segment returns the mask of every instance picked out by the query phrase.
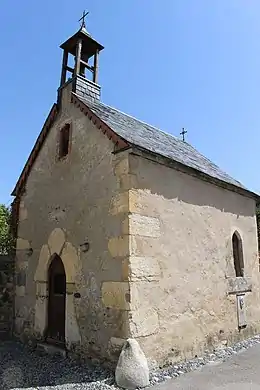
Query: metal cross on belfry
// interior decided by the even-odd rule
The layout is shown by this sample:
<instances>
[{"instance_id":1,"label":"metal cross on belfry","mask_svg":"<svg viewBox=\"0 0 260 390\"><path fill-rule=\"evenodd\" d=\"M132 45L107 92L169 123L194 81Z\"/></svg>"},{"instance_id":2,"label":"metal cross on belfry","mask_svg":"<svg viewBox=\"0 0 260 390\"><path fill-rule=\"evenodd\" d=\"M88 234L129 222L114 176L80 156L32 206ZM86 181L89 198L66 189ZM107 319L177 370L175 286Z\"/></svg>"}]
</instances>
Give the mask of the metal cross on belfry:
<instances>
[{"instance_id":1,"label":"metal cross on belfry","mask_svg":"<svg viewBox=\"0 0 260 390\"><path fill-rule=\"evenodd\" d=\"M182 128L182 132L179 134L182 135L183 141L185 141L185 134L188 132L184 130L186 129Z\"/></svg>"},{"instance_id":2,"label":"metal cross on belfry","mask_svg":"<svg viewBox=\"0 0 260 390\"><path fill-rule=\"evenodd\" d=\"M89 13L90 12L86 12L84 9L82 17L79 19L79 22L82 21L81 28L86 28L85 19L85 18Z\"/></svg>"}]
</instances>

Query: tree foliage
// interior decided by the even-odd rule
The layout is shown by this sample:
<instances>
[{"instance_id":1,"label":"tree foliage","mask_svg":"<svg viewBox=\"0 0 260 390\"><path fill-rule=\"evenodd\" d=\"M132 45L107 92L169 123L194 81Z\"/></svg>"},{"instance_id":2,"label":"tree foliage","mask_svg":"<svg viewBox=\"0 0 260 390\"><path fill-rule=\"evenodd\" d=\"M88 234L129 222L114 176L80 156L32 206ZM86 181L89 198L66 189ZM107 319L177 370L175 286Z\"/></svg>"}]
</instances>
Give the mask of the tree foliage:
<instances>
[{"instance_id":1,"label":"tree foliage","mask_svg":"<svg viewBox=\"0 0 260 390\"><path fill-rule=\"evenodd\" d=\"M9 208L2 204L0 204L0 254L8 254L10 251L12 247L12 237L10 227L10 223L11 213L10 208Z\"/></svg>"}]
</instances>

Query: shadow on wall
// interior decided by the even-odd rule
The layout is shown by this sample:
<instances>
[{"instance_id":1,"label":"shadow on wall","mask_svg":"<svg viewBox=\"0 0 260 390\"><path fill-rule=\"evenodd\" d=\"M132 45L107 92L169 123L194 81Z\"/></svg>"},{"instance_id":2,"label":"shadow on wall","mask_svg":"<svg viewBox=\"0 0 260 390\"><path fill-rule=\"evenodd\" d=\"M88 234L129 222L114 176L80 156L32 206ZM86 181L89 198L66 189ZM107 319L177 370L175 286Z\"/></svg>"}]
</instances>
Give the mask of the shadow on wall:
<instances>
[{"instance_id":1,"label":"shadow on wall","mask_svg":"<svg viewBox=\"0 0 260 390\"><path fill-rule=\"evenodd\" d=\"M150 190L154 194L158 195L170 200L176 199L185 203L201 206L206 206L216 208L223 212L231 213L240 216L255 216L255 204L254 200L217 186L201 179L147 159L133 155L131 155L130 160L131 173L137 176L138 184L138 188Z\"/></svg>"}]
</instances>

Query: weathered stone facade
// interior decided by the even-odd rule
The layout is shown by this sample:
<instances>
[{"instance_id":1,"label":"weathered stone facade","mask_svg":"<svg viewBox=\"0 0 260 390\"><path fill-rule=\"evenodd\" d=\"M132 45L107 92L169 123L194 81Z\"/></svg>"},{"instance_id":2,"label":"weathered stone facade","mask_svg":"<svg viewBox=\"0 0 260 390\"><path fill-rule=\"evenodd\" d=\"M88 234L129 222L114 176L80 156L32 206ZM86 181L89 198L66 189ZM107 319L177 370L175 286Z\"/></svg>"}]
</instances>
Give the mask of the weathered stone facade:
<instances>
[{"instance_id":1,"label":"weathered stone facade","mask_svg":"<svg viewBox=\"0 0 260 390\"><path fill-rule=\"evenodd\" d=\"M34 164L27 181L26 190L21 199L16 258L16 272L21 275L20 282L16 287L15 324L15 332L25 339L43 339L47 321L47 306L48 302L47 273L51 257L54 252L60 255L65 267L67 283L66 316L66 339L68 348L92 357L99 356L109 358L112 351L110 344L114 337L121 339L129 336L126 313L121 307L110 307L102 303L102 292L111 281L117 285L128 279L120 256L110 252L110 243L113 237L120 237L122 224L128 213L117 214L113 212L113 201L120 190L120 178L117 172L120 168L121 155L113 155L114 144L94 126L80 110L70 103L70 84L63 93L62 109L47 138ZM71 153L63 160L57 160L57 147L58 133L63 124L70 122L72 127L72 138ZM81 247L86 241L89 245L89 250L85 253ZM34 249L32 255L28 255L28 248ZM79 293L81 298L75 298L74 293Z\"/></svg>"},{"instance_id":2,"label":"weathered stone facade","mask_svg":"<svg viewBox=\"0 0 260 390\"><path fill-rule=\"evenodd\" d=\"M48 268L53 255L58 254L62 259L66 274L66 309L65 326L66 346L71 351L89 356L113 360L118 355L124 340L129 337L138 339L148 359L156 365L201 353L206 348L259 331L259 280L255 210L254 200L166 166L163 160L158 163L135 153L130 149L114 154L114 145L77 106L71 103L70 95L71 85L67 84L63 90L61 109L31 169L20 204L16 260L17 278L15 308L15 333L25 340L43 340L47 324L48 292ZM237 230L242 238L245 266L245 277L238 281L235 275L232 250L232 233ZM57 145L59 130L67 123L71 124L72 133L71 151L64 160L57 159ZM236 292L246 292L245 300L248 327L238 331L236 307ZM88 251L83 249L87 243Z\"/></svg>"},{"instance_id":3,"label":"weathered stone facade","mask_svg":"<svg viewBox=\"0 0 260 390\"><path fill-rule=\"evenodd\" d=\"M146 158L131 153L128 160L129 172L133 186L128 193L129 214L128 225L130 284L130 325L131 337L137 338L146 354L151 359L163 363L199 355L204 349L225 343L229 343L259 331L260 299L257 241L257 231L255 213L255 201L230 191L221 188L176 170L161 165ZM242 238L245 267L245 278L236 278L232 248L232 235L237 230ZM242 330L238 329L236 293L245 292L247 327Z\"/></svg>"}]
</instances>

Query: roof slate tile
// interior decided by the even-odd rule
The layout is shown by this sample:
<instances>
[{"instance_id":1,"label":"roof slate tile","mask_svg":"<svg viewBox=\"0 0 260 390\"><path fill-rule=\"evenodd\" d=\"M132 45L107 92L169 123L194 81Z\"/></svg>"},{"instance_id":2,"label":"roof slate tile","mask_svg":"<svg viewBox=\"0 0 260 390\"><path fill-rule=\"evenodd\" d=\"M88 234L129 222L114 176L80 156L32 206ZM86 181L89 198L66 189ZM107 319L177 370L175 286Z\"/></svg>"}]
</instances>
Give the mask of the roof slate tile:
<instances>
[{"instance_id":1,"label":"roof slate tile","mask_svg":"<svg viewBox=\"0 0 260 390\"><path fill-rule=\"evenodd\" d=\"M116 109L106 105L95 99L95 101L76 95L79 100L88 106L91 111L92 111L118 135L132 145L138 146L149 151L178 162L186 166L197 170L212 177L241 188L246 189L240 182L234 179L207 158L200 153L193 147L191 145L172 135L164 132L154 127L124 113Z\"/></svg>"}]
</instances>

